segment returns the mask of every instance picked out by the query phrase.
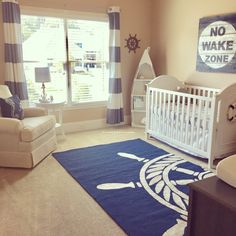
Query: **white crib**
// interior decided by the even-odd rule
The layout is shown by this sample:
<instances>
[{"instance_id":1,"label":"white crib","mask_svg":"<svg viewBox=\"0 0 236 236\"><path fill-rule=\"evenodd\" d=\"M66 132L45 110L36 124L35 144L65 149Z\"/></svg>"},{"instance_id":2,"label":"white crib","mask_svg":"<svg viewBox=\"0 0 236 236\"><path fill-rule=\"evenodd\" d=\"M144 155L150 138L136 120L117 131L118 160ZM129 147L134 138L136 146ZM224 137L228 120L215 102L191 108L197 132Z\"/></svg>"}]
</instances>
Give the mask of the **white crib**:
<instances>
[{"instance_id":1,"label":"white crib","mask_svg":"<svg viewBox=\"0 0 236 236\"><path fill-rule=\"evenodd\" d=\"M208 164L209 168L213 168L213 163L214 159L221 158L236 153L236 84L233 84L221 90L217 89L195 86L185 84L170 76L163 75L156 78L147 85L146 127L145 131L148 137L153 137L167 143L172 146L196 156L208 159Z\"/></svg>"}]
</instances>

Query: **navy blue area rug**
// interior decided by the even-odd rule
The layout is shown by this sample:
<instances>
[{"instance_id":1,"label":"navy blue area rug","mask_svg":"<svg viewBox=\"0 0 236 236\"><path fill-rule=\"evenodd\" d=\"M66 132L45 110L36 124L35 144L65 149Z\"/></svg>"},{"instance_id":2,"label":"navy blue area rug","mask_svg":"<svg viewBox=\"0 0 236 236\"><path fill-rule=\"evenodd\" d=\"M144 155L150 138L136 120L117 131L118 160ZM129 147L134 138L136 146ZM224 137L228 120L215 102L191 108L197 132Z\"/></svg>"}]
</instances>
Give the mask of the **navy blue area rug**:
<instances>
[{"instance_id":1,"label":"navy blue area rug","mask_svg":"<svg viewBox=\"0 0 236 236\"><path fill-rule=\"evenodd\" d=\"M114 220L128 235L138 236L183 235L185 230L187 218L188 194L188 189L187 184L207 177L214 174L192 163L186 161L180 157L169 153L150 144L140 139L126 141L77 149L52 154L55 158L67 171L95 200Z\"/></svg>"}]
</instances>

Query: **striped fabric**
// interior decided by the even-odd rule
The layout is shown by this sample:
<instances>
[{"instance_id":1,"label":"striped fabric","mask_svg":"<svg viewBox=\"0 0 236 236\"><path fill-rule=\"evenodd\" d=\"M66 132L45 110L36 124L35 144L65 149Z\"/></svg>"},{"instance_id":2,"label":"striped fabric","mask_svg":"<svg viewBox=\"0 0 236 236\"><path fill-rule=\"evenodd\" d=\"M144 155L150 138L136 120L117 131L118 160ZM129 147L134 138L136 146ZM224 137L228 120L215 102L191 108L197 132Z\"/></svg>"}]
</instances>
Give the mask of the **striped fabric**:
<instances>
[{"instance_id":1,"label":"striped fabric","mask_svg":"<svg viewBox=\"0 0 236 236\"><path fill-rule=\"evenodd\" d=\"M22 41L21 35L20 14L20 9L17 0L2 0L2 10L4 33L4 42L5 64L5 83L10 89L12 94L17 94L21 100L27 100L28 96L26 82L23 65Z\"/></svg>"},{"instance_id":2,"label":"striped fabric","mask_svg":"<svg viewBox=\"0 0 236 236\"><path fill-rule=\"evenodd\" d=\"M121 66L120 43L120 11L119 7L110 7L108 11L110 31L109 50L109 96L107 110L107 124L118 124L124 121L123 102L122 94L121 75Z\"/></svg>"}]
</instances>

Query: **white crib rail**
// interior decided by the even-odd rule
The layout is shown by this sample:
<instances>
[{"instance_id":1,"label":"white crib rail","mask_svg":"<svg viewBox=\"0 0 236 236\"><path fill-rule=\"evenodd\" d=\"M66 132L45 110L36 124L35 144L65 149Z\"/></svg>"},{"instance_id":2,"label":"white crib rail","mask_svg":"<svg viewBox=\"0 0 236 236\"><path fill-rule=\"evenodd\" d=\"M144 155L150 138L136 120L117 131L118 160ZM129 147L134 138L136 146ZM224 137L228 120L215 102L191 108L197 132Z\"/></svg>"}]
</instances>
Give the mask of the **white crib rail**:
<instances>
[{"instance_id":1,"label":"white crib rail","mask_svg":"<svg viewBox=\"0 0 236 236\"><path fill-rule=\"evenodd\" d=\"M147 115L146 130L147 134L193 154L209 158L211 150L211 137L213 126L212 124L214 120L215 99L213 95L218 92L213 89L209 89L210 92L206 93L202 88L201 90L197 87L200 94L196 95L172 91L149 87L147 91ZM196 86L190 87L195 90L196 93ZM204 95L208 94L205 98Z\"/></svg>"},{"instance_id":2,"label":"white crib rail","mask_svg":"<svg viewBox=\"0 0 236 236\"><path fill-rule=\"evenodd\" d=\"M210 98L215 96L216 94L220 93L221 89L211 88L204 87L191 85L187 84L185 84L185 86L187 90L190 94L201 96L207 97L211 97Z\"/></svg>"}]
</instances>

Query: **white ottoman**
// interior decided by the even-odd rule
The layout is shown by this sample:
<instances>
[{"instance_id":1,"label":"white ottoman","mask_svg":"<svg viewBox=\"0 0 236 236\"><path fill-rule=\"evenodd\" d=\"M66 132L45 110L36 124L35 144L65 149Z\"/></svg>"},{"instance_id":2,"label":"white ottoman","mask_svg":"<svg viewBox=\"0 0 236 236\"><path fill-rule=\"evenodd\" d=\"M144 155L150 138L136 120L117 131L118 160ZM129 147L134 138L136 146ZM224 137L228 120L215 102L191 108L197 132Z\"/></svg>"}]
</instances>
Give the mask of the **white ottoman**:
<instances>
[{"instance_id":1,"label":"white ottoman","mask_svg":"<svg viewBox=\"0 0 236 236\"><path fill-rule=\"evenodd\" d=\"M236 188L236 155L233 155L226 158L219 162L219 163L216 168L216 173L219 178L228 184Z\"/></svg>"}]
</instances>

